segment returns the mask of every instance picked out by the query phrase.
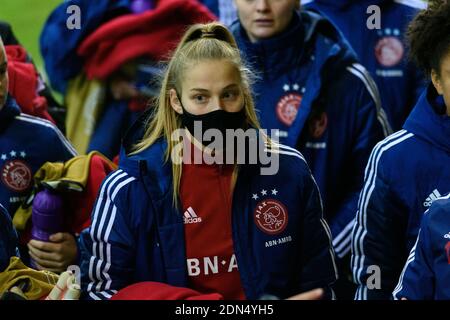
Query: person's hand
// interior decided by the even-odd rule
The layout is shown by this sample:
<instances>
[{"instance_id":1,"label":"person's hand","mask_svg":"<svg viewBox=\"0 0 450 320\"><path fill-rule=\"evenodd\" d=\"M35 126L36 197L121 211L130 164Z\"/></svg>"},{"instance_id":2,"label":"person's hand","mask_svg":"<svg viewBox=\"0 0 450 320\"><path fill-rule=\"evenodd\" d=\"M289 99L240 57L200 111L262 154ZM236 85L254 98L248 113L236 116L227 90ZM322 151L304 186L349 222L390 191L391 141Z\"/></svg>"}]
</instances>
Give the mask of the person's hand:
<instances>
[{"instance_id":1,"label":"person's hand","mask_svg":"<svg viewBox=\"0 0 450 320\"><path fill-rule=\"evenodd\" d=\"M316 289L299 294L296 295L288 298L285 300L320 300L322 297L324 293L323 289L319 289L321 288L317 289Z\"/></svg>"},{"instance_id":2,"label":"person's hand","mask_svg":"<svg viewBox=\"0 0 450 320\"><path fill-rule=\"evenodd\" d=\"M34 261L38 270L47 270L58 273L65 271L69 265L71 265L77 259L77 245L74 236L68 233L58 233L50 236L50 242L44 242L36 240L32 240L28 243L28 247L30 256Z\"/></svg>"}]
</instances>

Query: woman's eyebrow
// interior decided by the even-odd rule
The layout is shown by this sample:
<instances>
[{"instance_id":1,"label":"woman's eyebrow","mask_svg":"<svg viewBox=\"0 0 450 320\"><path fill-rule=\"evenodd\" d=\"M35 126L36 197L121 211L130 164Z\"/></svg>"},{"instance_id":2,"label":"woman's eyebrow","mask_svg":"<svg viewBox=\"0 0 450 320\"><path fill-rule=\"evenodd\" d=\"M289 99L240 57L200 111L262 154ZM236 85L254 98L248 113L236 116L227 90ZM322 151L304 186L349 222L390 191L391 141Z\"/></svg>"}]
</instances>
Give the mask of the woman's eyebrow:
<instances>
[{"instance_id":1,"label":"woman's eyebrow","mask_svg":"<svg viewBox=\"0 0 450 320\"><path fill-rule=\"evenodd\" d=\"M227 86L224 88L222 89L225 90L233 88L238 88L239 87L238 84L232 83L234 84L231 84Z\"/></svg>"},{"instance_id":2,"label":"woman's eyebrow","mask_svg":"<svg viewBox=\"0 0 450 320\"><path fill-rule=\"evenodd\" d=\"M192 91L196 91L205 92L209 92L209 90L201 88L193 88L189 90Z\"/></svg>"}]
</instances>

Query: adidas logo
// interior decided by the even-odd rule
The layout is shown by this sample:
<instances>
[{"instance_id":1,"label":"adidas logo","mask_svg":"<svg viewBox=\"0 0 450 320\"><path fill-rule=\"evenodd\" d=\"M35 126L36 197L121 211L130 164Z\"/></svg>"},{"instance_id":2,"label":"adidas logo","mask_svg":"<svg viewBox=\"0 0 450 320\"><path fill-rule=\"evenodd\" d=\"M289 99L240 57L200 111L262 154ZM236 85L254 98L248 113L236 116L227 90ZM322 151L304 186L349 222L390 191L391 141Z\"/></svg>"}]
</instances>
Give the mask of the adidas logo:
<instances>
[{"instance_id":1,"label":"adidas logo","mask_svg":"<svg viewBox=\"0 0 450 320\"><path fill-rule=\"evenodd\" d=\"M442 197L438 190L436 188L427 198L423 204L424 207L430 207L433 202L434 201L439 198Z\"/></svg>"},{"instance_id":2,"label":"adidas logo","mask_svg":"<svg viewBox=\"0 0 450 320\"><path fill-rule=\"evenodd\" d=\"M184 213L184 218L183 216L184 222L184 224L189 224L198 223L202 222L202 221L201 217L198 217L197 215L192 208L193 207L189 207Z\"/></svg>"}]
</instances>

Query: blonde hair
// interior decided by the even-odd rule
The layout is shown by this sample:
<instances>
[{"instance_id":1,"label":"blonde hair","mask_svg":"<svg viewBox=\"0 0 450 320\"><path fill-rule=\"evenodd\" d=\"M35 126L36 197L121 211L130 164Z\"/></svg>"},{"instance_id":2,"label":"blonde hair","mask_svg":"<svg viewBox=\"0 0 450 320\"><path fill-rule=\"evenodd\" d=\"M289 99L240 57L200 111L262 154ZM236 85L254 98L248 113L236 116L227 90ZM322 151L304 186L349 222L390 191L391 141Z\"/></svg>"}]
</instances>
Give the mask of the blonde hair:
<instances>
[{"instance_id":1,"label":"blonde hair","mask_svg":"<svg viewBox=\"0 0 450 320\"><path fill-rule=\"evenodd\" d=\"M139 153L154 144L159 138L164 137L168 144L164 160L169 161L172 151L178 142L172 140L172 133L181 127L181 118L170 105L170 90L174 89L181 94L181 80L186 70L194 64L206 60L226 60L232 63L239 72L242 86L246 119L246 124L255 128L260 128L251 93L251 84L252 74L242 61L235 39L225 26L216 22L205 24L197 24L190 27L186 32L172 55L161 83L160 93L156 100L153 116L147 125L143 139L134 146L132 154ZM173 203L177 206L182 170L183 165L172 163L173 185Z\"/></svg>"}]
</instances>

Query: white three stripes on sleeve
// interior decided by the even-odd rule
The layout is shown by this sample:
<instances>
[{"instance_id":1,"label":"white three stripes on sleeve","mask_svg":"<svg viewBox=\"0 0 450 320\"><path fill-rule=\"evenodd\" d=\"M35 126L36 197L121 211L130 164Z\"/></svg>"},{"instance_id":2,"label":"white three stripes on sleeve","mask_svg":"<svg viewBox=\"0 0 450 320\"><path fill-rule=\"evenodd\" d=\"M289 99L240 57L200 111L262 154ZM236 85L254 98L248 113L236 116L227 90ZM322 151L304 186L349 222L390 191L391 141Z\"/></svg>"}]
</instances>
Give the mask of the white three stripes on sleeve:
<instances>
[{"instance_id":1,"label":"white three stripes on sleeve","mask_svg":"<svg viewBox=\"0 0 450 320\"><path fill-rule=\"evenodd\" d=\"M379 162L382 155L385 151L402 142L412 137L414 135L405 130L401 130L385 139L376 145L372 152L366 169L365 184L361 193L358 205L358 209L356 218L358 223L355 223L352 234L352 244L353 254L351 259L351 263L354 277L356 281L360 286L357 291L356 298L363 299L367 298L367 291L361 292L361 290L364 286L361 282L361 276L364 267L365 255L363 243L367 232L367 207L375 186Z\"/></svg>"},{"instance_id":2,"label":"white three stripes on sleeve","mask_svg":"<svg viewBox=\"0 0 450 320\"><path fill-rule=\"evenodd\" d=\"M93 255L90 260L89 269L89 277L91 281L88 286L88 291L91 292L94 285L97 292L101 290L106 279L106 284L104 290L108 290L110 288L112 281L108 273L111 263L111 246L108 242L111 230L115 220L117 209L113 202L119 191L126 185L135 180L135 178L130 176L125 172L121 170L117 170L106 179L102 186L94 211L90 233L93 243ZM95 277L94 275L95 268Z\"/></svg>"},{"instance_id":3,"label":"white three stripes on sleeve","mask_svg":"<svg viewBox=\"0 0 450 320\"><path fill-rule=\"evenodd\" d=\"M375 103L377 111L377 118L381 125L385 136L389 135L393 132L386 115L385 111L382 106L380 95L376 83L370 75L368 71L360 64L355 63L348 67L347 68L348 71L357 77L363 82Z\"/></svg>"}]
</instances>

